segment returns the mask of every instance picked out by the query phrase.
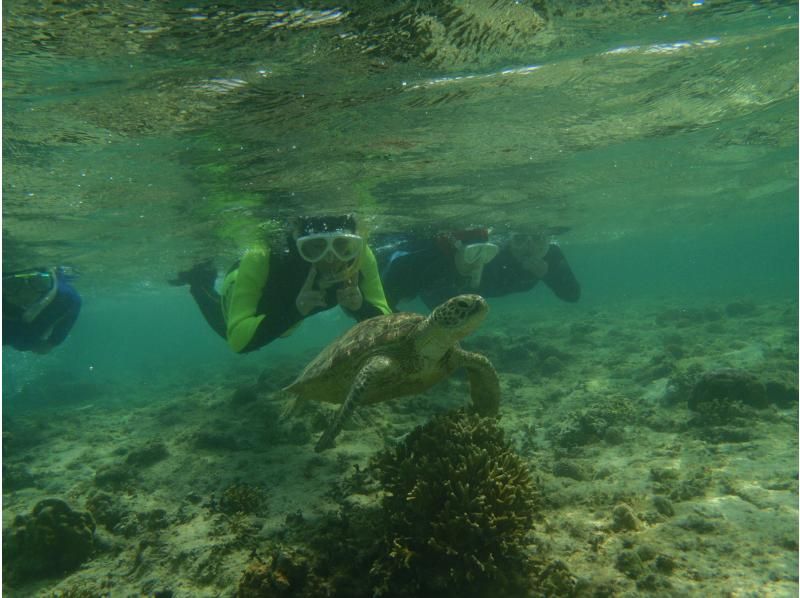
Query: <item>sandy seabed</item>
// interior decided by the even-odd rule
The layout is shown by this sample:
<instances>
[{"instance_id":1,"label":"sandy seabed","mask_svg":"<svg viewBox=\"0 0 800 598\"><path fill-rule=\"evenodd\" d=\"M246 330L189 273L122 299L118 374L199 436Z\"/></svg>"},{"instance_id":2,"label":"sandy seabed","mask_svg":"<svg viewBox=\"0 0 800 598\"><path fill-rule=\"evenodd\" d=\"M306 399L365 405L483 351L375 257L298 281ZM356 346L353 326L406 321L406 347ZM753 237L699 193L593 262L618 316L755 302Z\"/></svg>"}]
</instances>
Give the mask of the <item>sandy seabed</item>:
<instances>
[{"instance_id":1,"label":"sandy seabed","mask_svg":"<svg viewBox=\"0 0 800 598\"><path fill-rule=\"evenodd\" d=\"M489 355L500 375L503 392L500 424L513 448L529 465L543 499L538 519L530 533L531 547L568 571L574 582L563 595L602 596L798 596L798 503L797 304L742 300L690 308L676 302L598 309L561 305L532 313L496 309L481 329L463 342L466 348ZM459 374L423 394L363 408L338 438L336 448L316 455L312 447L334 407L316 403L295 418L282 418L288 399L277 390L291 380L305 365L301 361L259 371L221 372L193 383L160 381L158 371L140 387L87 389L87 400L5 416L3 432L3 594L9 596L234 596L250 563L268 563L279 551L313 550L302 533L314 522L348 509L374 507L380 503L380 488L362 480L373 456L437 414L464 405L469 395L466 378ZM57 497L76 512L90 512L96 528L86 558L59 571L35 561L41 555L10 551L12 537L41 500ZM754 409L735 406L700 415L686 406L698 380L714 371L733 371L770 388L768 405ZM305 596L288 582L271 596Z\"/></svg>"}]
</instances>

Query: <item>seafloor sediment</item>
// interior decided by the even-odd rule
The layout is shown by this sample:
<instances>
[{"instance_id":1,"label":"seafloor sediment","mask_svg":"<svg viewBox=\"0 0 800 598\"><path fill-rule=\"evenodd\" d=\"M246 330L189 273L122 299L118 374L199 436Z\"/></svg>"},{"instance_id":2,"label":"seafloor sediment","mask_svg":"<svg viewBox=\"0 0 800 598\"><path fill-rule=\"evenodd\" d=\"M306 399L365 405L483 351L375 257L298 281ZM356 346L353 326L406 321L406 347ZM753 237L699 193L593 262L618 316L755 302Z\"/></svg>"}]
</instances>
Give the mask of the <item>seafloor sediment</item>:
<instances>
[{"instance_id":1,"label":"seafloor sediment","mask_svg":"<svg viewBox=\"0 0 800 598\"><path fill-rule=\"evenodd\" d=\"M490 357L500 374L503 394L500 424L511 447L528 468L537 492L533 524L518 546L536 564L524 595L794 596L798 591L798 483L797 304L743 300L689 307L676 303L591 309L558 306L520 311L496 308L484 326L463 344ZM190 385L160 384L158 371L127 401L115 387L104 388L88 401L3 418L3 594L10 596L325 596L370 596L379 583L382 542L379 511L385 492L374 476L374 456L387 446L399 446L413 429L468 401L467 381L460 375L421 395L362 409L338 438L336 448L316 455L312 448L333 407L314 404L293 419L281 418L287 399L275 390L292 379L303 363L251 373L224 372ZM408 551L402 563L413 577L416 556Z\"/></svg>"}]
</instances>

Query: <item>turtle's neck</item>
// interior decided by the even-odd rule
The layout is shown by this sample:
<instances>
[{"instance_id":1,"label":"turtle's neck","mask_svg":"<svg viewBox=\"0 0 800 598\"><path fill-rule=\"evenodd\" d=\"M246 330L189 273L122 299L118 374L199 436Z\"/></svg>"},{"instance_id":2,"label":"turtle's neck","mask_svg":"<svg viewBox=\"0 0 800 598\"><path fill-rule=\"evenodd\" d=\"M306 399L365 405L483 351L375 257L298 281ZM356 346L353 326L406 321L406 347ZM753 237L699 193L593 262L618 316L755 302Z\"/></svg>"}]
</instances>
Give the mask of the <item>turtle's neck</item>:
<instances>
[{"instance_id":1,"label":"turtle's neck","mask_svg":"<svg viewBox=\"0 0 800 598\"><path fill-rule=\"evenodd\" d=\"M430 318L427 318L420 322L417 328L415 343L417 351L421 356L431 359L438 359L458 341L461 337L460 335L449 333L443 328L432 322Z\"/></svg>"}]
</instances>

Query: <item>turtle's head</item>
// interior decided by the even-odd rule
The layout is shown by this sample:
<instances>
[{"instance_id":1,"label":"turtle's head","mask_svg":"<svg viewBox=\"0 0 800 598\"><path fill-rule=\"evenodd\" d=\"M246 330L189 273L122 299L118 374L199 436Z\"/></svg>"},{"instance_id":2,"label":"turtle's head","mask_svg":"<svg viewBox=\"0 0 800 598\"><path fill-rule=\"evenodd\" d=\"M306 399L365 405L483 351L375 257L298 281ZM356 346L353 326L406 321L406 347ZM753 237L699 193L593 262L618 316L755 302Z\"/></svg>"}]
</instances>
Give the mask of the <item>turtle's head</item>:
<instances>
[{"instance_id":1,"label":"turtle's head","mask_svg":"<svg viewBox=\"0 0 800 598\"><path fill-rule=\"evenodd\" d=\"M448 335L452 340L457 340L466 336L472 332L481 324L488 312L489 308L488 304L483 297L473 294L464 294L452 298L435 308L429 317L430 324L439 331Z\"/></svg>"}]
</instances>

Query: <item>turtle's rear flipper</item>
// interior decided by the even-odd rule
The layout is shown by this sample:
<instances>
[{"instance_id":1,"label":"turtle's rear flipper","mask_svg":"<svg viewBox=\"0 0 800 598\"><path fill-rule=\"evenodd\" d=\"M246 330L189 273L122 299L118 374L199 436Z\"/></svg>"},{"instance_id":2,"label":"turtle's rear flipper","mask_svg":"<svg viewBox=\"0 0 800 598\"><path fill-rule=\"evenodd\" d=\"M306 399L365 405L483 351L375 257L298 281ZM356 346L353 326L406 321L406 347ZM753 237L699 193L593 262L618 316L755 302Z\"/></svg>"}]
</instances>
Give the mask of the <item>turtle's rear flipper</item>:
<instances>
[{"instance_id":1,"label":"turtle's rear flipper","mask_svg":"<svg viewBox=\"0 0 800 598\"><path fill-rule=\"evenodd\" d=\"M315 447L316 453L333 447L335 439L341 430L344 424L352 414L357 405L361 403L365 395L375 392L379 392L380 384L392 371L396 367L392 359L385 356L375 356L368 360L355 376L351 387L345 400L337 412L332 423L320 438Z\"/></svg>"},{"instance_id":2,"label":"turtle's rear flipper","mask_svg":"<svg viewBox=\"0 0 800 598\"><path fill-rule=\"evenodd\" d=\"M459 356L462 365L467 371L470 384L470 390L472 401L472 408L480 415L486 417L493 417L498 415L500 400L500 385L497 373L488 358L480 354L461 350Z\"/></svg>"}]
</instances>

